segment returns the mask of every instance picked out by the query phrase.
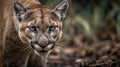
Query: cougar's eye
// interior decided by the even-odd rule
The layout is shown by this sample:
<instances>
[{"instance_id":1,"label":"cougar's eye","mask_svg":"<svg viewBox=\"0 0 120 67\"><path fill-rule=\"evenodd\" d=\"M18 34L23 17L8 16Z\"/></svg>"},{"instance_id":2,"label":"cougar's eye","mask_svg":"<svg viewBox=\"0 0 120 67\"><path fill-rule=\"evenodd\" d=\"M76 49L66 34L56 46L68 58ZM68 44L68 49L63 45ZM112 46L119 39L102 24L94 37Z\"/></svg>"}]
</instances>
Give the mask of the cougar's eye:
<instances>
[{"instance_id":1,"label":"cougar's eye","mask_svg":"<svg viewBox=\"0 0 120 67\"><path fill-rule=\"evenodd\" d=\"M36 27L34 26L32 26L28 28L32 31L37 31Z\"/></svg>"},{"instance_id":2,"label":"cougar's eye","mask_svg":"<svg viewBox=\"0 0 120 67\"><path fill-rule=\"evenodd\" d=\"M54 31L55 30L57 26L50 26L49 29L50 31Z\"/></svg>"}]
</instances>

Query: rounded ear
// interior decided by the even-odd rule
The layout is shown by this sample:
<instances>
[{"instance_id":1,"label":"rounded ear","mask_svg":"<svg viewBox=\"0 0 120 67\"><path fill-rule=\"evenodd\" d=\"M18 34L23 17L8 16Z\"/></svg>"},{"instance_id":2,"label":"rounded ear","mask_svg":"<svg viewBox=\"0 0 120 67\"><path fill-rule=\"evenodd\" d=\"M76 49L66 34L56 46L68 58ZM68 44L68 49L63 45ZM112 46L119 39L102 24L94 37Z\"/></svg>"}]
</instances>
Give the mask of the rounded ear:
<instances>
[{"instance_id":1,"label":"rounded ear","mask_svg":"<svg viewBox=\"0 0 120 67\"><path fill-rule=\"evenodd\" d=\"M54 10L56 14L59 18L61 20L63 20L66 16L66 12L69 6L68 1L66 0L64 0L58 4L55 8Z\"/></svg>"},{"instance_id":2,"label":"rounded ear","mask_svg":"<svg viewBox=\"0 0 120 67\"><path fill-rule=\"evenodd\" d=\"M18 20L21 21L22 20L22 16L26 11L27 13L27 8L22 5L21 3L17 2L15 2L14 5L14 10L16 14Z\"/></svg>"}]
</instances>

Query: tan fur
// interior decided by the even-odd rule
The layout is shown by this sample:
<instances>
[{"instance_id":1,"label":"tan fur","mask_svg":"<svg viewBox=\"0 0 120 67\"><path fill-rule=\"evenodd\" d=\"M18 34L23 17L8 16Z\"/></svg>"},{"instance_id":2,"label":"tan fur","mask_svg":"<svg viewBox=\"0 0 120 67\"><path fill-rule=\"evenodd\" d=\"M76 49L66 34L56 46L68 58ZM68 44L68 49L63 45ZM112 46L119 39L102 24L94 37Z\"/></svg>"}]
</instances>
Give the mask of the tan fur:
<instances>
[{"instance_id":1,"label":"tan fur","mask_svg":"<svg viewBox=\"0 0 120 67\"><path fill-rule=\"evenodd\" d=\"M40 54L42 53L38 53L41 55L36 54L34 51L36 50L40 50L40 48L38 49L33 49L32 45L31 47L31 43L34 39L35 40L39 42L40 42L40 46L46 46L50 45L46 43L50 42L48 41L54 42L58 41L61 38L62 34L62 22L53 9L52 10L49 6L43 5L42 6L40 2L39 4L39 0L0 0L0 67L39 67L43 66L45 67L45 61L46 57L43 56L46 56L46 53ZM22 5L23 5L29 9L29 11L25 13L23 18L22 21L19 21L17 18L15 10L13 9L13 5L15 1L22 3ZM51 25L55 25L56 27L55 31L54 31L49 34L49 28ZM37 27L37 33L32 33L34 32L30 31L29 27L30 27L33 26ZM54 48L49 48L47 47L43 49L48 51ZM37 44L35 43L36 44L32 44L33 46ZM52 46L54 46L53 44ZM51 46L51 43L50 44Z\"/></svg>"}]
</instances>

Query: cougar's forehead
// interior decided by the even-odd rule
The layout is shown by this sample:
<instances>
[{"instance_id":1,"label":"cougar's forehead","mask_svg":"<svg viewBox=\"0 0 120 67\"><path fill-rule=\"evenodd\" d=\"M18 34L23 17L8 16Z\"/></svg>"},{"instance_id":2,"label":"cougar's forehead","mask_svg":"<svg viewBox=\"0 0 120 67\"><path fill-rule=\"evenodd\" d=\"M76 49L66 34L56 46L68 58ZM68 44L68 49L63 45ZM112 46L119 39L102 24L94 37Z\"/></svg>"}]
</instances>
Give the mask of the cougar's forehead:
<instances>
[{"instance_id":1,"label":"cougar's forehead","mask_svg":"<svg viewBox=\"0 0 120 67\"><path fill-rule=\"evenodd\" d=\"M23 24L21 28L24 29L28 26L33 25L41 27L46 27L52 24L53 25L57 25L61 30L62 22L60 21L59 20L55 14L54 15L54 11L48 8L36 8L38 9L34 9L27 13L24 18L24 23L25 21L24 26Z\"/></svg>"}]
</instances>

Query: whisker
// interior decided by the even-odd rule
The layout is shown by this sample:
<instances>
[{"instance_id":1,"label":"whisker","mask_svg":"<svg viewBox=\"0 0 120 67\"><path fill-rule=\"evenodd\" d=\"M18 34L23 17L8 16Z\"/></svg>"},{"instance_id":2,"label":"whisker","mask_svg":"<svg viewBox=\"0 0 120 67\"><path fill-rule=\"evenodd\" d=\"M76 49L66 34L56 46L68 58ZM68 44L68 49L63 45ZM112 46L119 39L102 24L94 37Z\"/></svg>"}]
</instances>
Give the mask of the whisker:
<instances>
[{"instance_id":1,"label":"whisker","mask_svg":"<svg viewBox=\"0 0 120 67\"><path fill-rule=\"evenodd\" d=\"M14 44L17 45L12 49L16 50L21 49L19 48L23 49L30 46L28 45L30 44L24 43L21 42L21 43Z\"/></svg>"},{"instance_id":2,"label":"whisker","mask_svg":"<svg viewBox=\"0 0 120 67\"><path fill-rule=\"evenodd\" d=\"M59 42L59 44L57 41L56 46L63 47L68 47L69 45L68 44L63 42ZM63 44L64 44L64 45L63 46Z\"/></svg>"},{"instance_id":3,"label":"whisker","mask_svg":"<svg viewBox=\"0 0 120 67\"><path fill-rule=\"evenodd\" d=\"M61 47L56 45L55 48L60 49L60 50L64 48Z\"/></svg>"},{"instance_id":4,"label":"whisker","mask_svg":"<svg viewBox=\"0 0 120 67\"><path fill-rule=\"evenodd\" d=\"M23 47L25 48L21 49L23 51L21 51L16 55L18 56L22 54L22 55L27 53L31 52L32 49L29 47Z\"/></svg>"},{"instance_id":5,"label":"whisker","mask_svg":"<svg viewBox=\"0 0 120 67\"><path fill-rule=\"evenodd\" d=\"M17 44L19 45L20 44L30 44L28 43L19 42L14 44L18 45Z\"/></svg>"}]
</instances>

